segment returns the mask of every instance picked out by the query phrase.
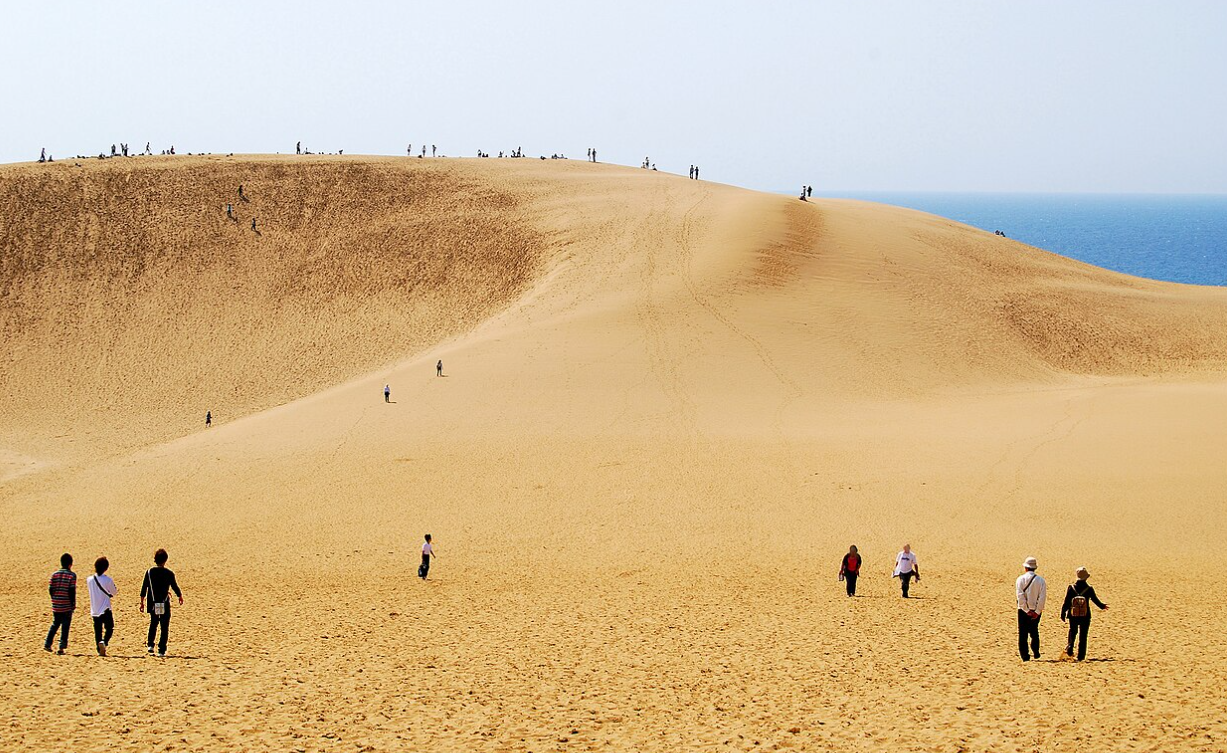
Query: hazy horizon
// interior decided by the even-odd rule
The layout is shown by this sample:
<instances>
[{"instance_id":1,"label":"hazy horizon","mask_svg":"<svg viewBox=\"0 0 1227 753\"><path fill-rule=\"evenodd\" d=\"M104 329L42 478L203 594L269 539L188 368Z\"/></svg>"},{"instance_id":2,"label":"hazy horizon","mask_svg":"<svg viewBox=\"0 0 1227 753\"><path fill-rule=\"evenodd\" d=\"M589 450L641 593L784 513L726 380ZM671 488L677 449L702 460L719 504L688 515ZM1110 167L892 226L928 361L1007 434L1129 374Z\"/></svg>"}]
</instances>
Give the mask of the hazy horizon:
<instances>
[{"instance_id":1,"label":"hazy horizon","mask_svg":"<svg viewBox=\"0 0 1227 753\"><path fill-rule=\"evenodd\" d=\"M57 159L109 150L111 143L187 152L292 153L297 141L313 151L397 155L426 142L455 157L522 147L531 155L561 153L579 159L594 145L600 160L635 165L650 156L661 171L681 172L698 163L704 178L773 192L808 183L822 194L871 192L1227 194L1227 147L1219 132L1227 117L1227 48L1218 37L1227 24L1227 5L1203 0L1162 7L1142 2L1032 3L1020 8L951 0L923 4L885 0L871 3L756 3L750 13L737 3L629 4L587 7L557 2L500 3L462 2L425 10L384 2L266 6L224 2L202 9L135 1L104 9L82 2L9 8L4 60L9 117L0 140L0 162L34 161L43 147Z\"/></svg>"}]
</instances>

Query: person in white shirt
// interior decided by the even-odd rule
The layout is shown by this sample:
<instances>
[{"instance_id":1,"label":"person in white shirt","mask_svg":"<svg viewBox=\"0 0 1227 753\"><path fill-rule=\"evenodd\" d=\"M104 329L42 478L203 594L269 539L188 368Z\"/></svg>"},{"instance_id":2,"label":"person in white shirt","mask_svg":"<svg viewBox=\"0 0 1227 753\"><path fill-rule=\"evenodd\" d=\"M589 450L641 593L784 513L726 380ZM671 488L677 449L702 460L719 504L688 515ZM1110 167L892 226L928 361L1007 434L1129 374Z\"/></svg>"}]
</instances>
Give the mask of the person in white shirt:
<instances>
[{"instance_id":1,"label":"person in white shirt","mask_svg":"<svg viewBox=\"0 0 1227 753\"><path fill-rule=\"evenodd\" d=\"M433 551L432 538L430 534L425 534L424 541L421 552L421 562L418 573L419 577L423 580L427 578L430 566L430 561L432 556L436 556Z\"/></svg>"},{"instance_id":2,"label":"person in white shirt","mask_svg":"<svg viewBox=\"0 0 1227 753\"><path fill-rule=\"evenodd\" d=\"M110 568L107 557L99 557L95 563L95 574L87 579L87 586L90 602L90 609L93 622L98 655L106 656L108 643L111 639L114 627L111 599L116 594L116 586L112 578L104 573Z\"/></svg>"},{"instance_id":3,"label":"person in white shirt","mask_svg":"<svg viewBox=\"0 0 1227 753\"><path fill-rule=\"evenodd\" d=\"M909 598L910 581L914 576L918 583L920 579L917 557L911 550L910 544L905 544L902 551L898 553L896 560L896 566L893 573L893 577L901 578L902 594L903 598Z\"/></svg>"},{"instance_id":4,"label":"person in white shirt","mask_svg":"<svg viewBox=\"0 0 1227 753\"><path fill-rule=\"evenodd\" d=\"M1040 658L1039 624L1046 601L1046 581L1036 573L1037 561L1035 557L1027 557L1023 564L1024 572L1016 581L1016 593L1018 612L1018 635L1020 656L1024 662L1031 660L1028 650L1028 637L1030 640L1030 652L1036 658Z\"/></svg>"}]
</instances>

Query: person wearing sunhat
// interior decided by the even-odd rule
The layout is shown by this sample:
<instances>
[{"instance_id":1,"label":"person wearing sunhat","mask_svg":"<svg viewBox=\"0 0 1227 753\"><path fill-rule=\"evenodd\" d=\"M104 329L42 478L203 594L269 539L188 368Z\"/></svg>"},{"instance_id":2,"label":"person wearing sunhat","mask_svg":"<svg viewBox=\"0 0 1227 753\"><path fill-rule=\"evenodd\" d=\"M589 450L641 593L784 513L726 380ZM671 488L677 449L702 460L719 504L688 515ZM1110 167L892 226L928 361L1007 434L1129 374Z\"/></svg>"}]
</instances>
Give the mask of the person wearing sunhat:
<instances>
[{"instance_id":1,"label":"person wearing sunhat","mask_svg":"<svg viewBox=\"0 0 1227 753\"><path fill-rule=\"evenodd\" d=\"M1032 658L1028 651L1028 639L1030 639L1030 648L1035 658L1040 658L1039 624L1046 600L1046 582L1036 571L1038 567L1036 557L1027 557L1023 563L1024 573L1016 580L1016 592L1018 612L1018 627L1019 649L1022 660L1026 662Z\"/></svg>"},{"instance_id":2,"label":"person wearing sunhat","mask_svg":"<svg viewBox=\"0 0 1227 753\"><path fill-rule=\"evenodd\" d=\"M1061 618L1064 623L1068 617L1069 629L1066 652L1067 656L1074 656L1074 644L1076 635L1078 639L1077 661L1082 661L1085 657L1091 612L1089 604L1093 603L1103 611L1109 607L1099 600L1093 587L1086 581L1091 575L1085 567L1080 567L1074 572L1078 581L1068 586L1061 611Z\"/></svg>"}]
</instances>

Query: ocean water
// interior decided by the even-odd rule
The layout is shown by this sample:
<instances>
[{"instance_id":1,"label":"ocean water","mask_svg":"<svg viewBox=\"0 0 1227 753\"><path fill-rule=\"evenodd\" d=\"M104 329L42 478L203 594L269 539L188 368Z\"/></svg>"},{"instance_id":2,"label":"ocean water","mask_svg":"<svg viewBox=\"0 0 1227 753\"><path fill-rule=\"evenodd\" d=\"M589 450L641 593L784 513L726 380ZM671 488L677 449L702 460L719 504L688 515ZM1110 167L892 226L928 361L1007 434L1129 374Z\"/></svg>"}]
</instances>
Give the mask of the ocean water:
<instances>
[{"instance_id":1,"label":"ocean water","mask_svg":"<svg viewBox=\"0 0 1227 753\"><path fill-rule=\"evenodd\" d=\"M1001 230L1011 238L1091 264L1146 278L1202 285L1227 286L1227 195L990 194L910 193L848 193L841 196L904 206L940 215L989 231Z\"/></svg>"}]
</instances>

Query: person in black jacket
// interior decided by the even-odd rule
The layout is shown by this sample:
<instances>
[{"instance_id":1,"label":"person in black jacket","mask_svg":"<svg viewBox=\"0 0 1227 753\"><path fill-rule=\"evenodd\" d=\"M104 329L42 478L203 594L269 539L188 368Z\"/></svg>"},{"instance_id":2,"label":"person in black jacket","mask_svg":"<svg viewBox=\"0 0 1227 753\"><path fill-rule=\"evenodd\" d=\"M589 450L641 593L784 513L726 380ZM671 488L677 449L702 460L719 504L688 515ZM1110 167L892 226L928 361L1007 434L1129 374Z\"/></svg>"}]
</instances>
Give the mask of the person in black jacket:
<instances>
[{"instance_id":1,"label":"person in black jacket","mask_svg":"<svg viewBox=\"0 0 1227 753\"><path fill-rule=\"evenodd\" d=\"M1093 588L1086 582L1090 575L1085 567L1079 567L1076 571L1077 582L1068 586L1061 612L1061 618L1064 623L1068 617L1069 629L1066 652L1067 656L1074 656L1074 642L1077 635L1078 641L1077 660L1081 661L1085 659L1090 620L1090 602L1105 611L1109 607L1099 600ZM1074 614L1083 610L1086 614ZM1081 600L1079 604L1075 604L1075 599Z\"/></svg>"},{"instance_id":2,"label":"person in black jacket","mask_svg":"<svg viewBox=\"0 0 1227 753\"><path fill-rule=\"evenodd\" d=\"M158 627L161 626L161 635L158 644L158 655L162 657L166 656L170 616L170 601L169 594L172 589L178 598L179 605L183 605L184 599L173 572L164 566L168 558L166 550L160 548L155 553L154 558L155 566L147 571L140 593L141 602L140 609L145 610L147 594L150 619L147 644L147 650L151 655L154 650L154 642Z\"/></svg>"},{"instance_id":3,"label":"person in black jacket","mask_svg":"<svg viewBox=\"0 0 1227 753\"><path fill-rule=\"evenodd\" d=\"M844 555L839 574L839 579L845 582L847 596L854 597L856 593L856 584L862 564L862 559L856 546L852 545L848 553Z\"/></svg>"}]
</instances>

